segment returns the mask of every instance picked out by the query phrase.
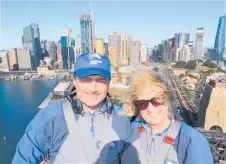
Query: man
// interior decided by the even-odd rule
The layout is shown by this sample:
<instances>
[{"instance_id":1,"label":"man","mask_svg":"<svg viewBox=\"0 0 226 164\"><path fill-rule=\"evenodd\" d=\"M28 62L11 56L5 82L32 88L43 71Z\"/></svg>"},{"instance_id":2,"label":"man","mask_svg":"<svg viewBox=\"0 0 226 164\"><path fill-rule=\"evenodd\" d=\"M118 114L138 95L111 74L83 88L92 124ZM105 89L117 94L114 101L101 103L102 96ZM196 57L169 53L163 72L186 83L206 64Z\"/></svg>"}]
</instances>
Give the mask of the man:
<instances>
[{"instance_id":1,"label":"man","mask_svg":"<svg viewBox=\"0 0 226 164\"><path fill-rule=\"evenodd\" d=\"M109 60L107 57L96 54L83 54L78 57L75 67L73 82L76 88L76 96L72 99L60 101L49 105L38 113L30 123L27 128L25 133L22 137L16 149L12 164L39 163L42 156L51 163L69 164L110 163L120 163L120 155L125 146L125 142L129 137L129 127L130 122L119 107L111 104L108 98L109 83L111 79L111 65Z\"/></svg>"}]
</instances>

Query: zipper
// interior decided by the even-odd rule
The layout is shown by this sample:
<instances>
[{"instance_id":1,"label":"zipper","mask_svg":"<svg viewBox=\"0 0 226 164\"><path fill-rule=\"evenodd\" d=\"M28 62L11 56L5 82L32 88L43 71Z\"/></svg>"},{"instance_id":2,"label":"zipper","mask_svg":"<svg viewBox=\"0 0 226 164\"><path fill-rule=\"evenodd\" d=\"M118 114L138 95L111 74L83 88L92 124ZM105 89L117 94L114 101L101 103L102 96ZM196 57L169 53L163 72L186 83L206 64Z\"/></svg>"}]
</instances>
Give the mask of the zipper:
<instances>
[{"instance_id":1,"label":"zipper","mask_svg":"<svg viewBox=\"0 0 226 164\"><path fill-rule=\"evenodd\" d=\"M94 138L94 121L95 113L90 115L91 116L91 120L90 131L92 134L92 138Z\"/></svg>"},{"instance_id":2,"label":"zipper","mask_svg":"<svg viewBox=\"0 0 226 164\"><path fill-rule=\"evenodd\" d=\"M95 135L94 122L95 116L96 116L103 113L104 112L98 111L92 114L89 113L91 118L90 129L91 134L92 132L92 137L93 139Z\"/></svg>"}]
</instances>

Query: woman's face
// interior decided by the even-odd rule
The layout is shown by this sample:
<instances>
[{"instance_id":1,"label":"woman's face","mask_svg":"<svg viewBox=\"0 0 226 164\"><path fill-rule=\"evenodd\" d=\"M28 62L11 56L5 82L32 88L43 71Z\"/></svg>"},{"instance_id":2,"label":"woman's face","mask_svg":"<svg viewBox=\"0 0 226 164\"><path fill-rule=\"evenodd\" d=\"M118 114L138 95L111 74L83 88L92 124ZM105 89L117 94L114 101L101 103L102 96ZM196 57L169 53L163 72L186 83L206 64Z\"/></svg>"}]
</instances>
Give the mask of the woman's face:
<instances>
[{"instance_id":1,"label":"woman's face","mask_svg":"<svg viewBox=\"0 0 226 164\"><path fill-rule=\"evenodd\" d=\"M137 94L136 95L136 101L134 101L138 103L136 108L140 108L140 113L143 119L151 126L159 125L168 119L169 119L168 114L169 110L168 109L168 100L167 102L165 98L160 98L165 95L163 95L163 89L152 85L145 85L147 86L142 86L142 88L138 90ZM139 100L151 100L149 101L137 101Z\"/></svg>"}]
</instances>

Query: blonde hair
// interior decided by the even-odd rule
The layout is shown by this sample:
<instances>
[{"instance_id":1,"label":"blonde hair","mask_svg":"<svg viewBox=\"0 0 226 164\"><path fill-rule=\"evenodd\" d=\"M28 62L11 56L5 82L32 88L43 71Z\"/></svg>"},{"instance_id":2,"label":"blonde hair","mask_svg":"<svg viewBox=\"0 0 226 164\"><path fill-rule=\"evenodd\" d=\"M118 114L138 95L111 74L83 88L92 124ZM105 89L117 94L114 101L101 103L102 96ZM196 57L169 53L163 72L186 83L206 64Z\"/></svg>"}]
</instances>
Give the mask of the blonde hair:
<instances>
[{"instance_id":1,"label":"blonde hair","mask_svg":"<svg viewBox=\"0 0 226 164\"><path fill-rule=\"evenodd\" d=\"M150 72L144 72L140 74L138 74L132 77L130 89L130 95L128 99L126 104L124 106L124 110L127 115L131 117L135 115L136 111L133 101L135 100L137 94L139 94L140 90L145 89L146 89L146 87L150 86L154 88L158 88L159 89L158 94L156 98L160 100L164 99L164 101L168 101L168 104L170 99L169 91L165 85L159 82L159 80L157 76ZM170 111L170 106L169 109Z\"/></svg>"}]
</instances>

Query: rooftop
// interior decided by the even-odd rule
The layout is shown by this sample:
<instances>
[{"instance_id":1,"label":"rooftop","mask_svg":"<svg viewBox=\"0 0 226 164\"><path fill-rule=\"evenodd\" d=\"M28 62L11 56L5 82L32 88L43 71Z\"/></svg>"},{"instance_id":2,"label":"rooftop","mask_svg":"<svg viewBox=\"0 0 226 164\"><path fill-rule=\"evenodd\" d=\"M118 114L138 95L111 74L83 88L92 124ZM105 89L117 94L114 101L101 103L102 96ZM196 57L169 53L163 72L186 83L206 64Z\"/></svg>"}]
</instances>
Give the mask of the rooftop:
<instances>
[{"instance_id":1,"label":"rooftop","mask_svg":"<svg viewBox=\"0 0 226 164\"><path fill-rule=\"evenodd\" d=\"M71 83L69 82L61 82L54 88L54 92L62 92L66 90L67 90Z\"/></svg>"}]
</instances>

